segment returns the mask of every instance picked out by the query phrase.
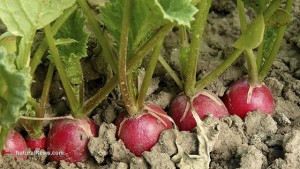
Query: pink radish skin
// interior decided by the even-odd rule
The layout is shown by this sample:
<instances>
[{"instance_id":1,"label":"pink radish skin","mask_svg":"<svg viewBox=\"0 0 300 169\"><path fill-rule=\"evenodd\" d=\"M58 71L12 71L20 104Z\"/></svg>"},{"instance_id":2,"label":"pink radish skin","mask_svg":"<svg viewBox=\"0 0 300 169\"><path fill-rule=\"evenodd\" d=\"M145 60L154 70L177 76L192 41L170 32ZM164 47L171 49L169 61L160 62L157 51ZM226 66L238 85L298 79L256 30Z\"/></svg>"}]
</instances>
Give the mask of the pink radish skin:
<instances>
[{"instance_id":1,"label":"pink radish skin","mask_svg":"<svg viewBox=\"0 0 300 169\"><path fill-rule=\"evenodd\" d=\"M181 131L192 131L196 126L197 125L191 111L192 107L198 115L202 120L206 118L208 115L212 115L211 116L219 119L229 115L229 114L225 106L221 100L214 94L204 90L190 100L189 97L184 94L179 94L172 102L169 111L170 116L171 116L175 123Z\"/></svg>"},{"instance_id":2,"label":"pink radish skin","mask_svg":"<svg viewBox=\"0 0 300 169\"><path fill-rule=\"evenodd\" d=\"M24 139L20 133L14 130L11 130L8 134L6 140L6 141L1 153L2 155L6 154L10 154L14 155L15 158L27 159L27 148L26 143Z\"/></svg>"},{"instance_id":3,"label":"pink radish skin","mask_svg":"<svg viewBox=\"0 0 300 169\"><path fill-rule=\"evenodd\" d=\"M51 155L48 156L49 160L58 162L62 160L73 163L86 161L90 157L87 146L90 137L96 136L98 133L98 127L95 122L88 118L83 119L66 119L58 120L53 123L52 127L49 132L47 140L47 150ZM59 152L64 154L58 154Z\"/></svg>"},{"instance_id":4,"label":"pink radish skin","mask_svg":"<svg viewBox=\"0 0 300 169\"><path fill-rule=\"evenodd\" d=\"M125 146L134 154L137 156L141 156L145 151L149 151L157 142L160 135L162 131L172 128L172 124L170 120L162 116L167 116L166 112L156 105L151 103L147 103L142 113L136 116L132 117L126 117L127 112L121 112L117 118L116 122L117 130L117 137L123 141ZM158 116L160 119L156 118L148 112Z\"/></svg>"},{"instance_id":5,"label":"pink radish skin","mask_svg":"<svg viewBox=\"0 0 300 169\"><path fill-rule=\"evenodd\" d=\"M254 86L251 95L250 84L246 81L248 80L239 80L237 81L231 85L228 91L224 97L224 102L230 114L234 114L237 115L243 119L245 118L248 112L252 112L257 110L264 113L268 114L272 114L274 109L274 100L272 95L267 86L264 84ZM247 104L247 98L249 102ZM248 96L248 92L249 94L249 99Z\"/></svg>"},{"instance_id":6,"label":"pink radish skin","mask_svg":"<svg viewBox=\"0 0 300 169\"><path fill-rule=\"evenodd\" d=\"M46 145L47 139L45 136L45 134L42 134L40 138L32 138L28 136L26 137L25 138L26 143L28 148L29 148L33 151L37 149L44 150L46 149Z\"/></svg>"}]
</instances>

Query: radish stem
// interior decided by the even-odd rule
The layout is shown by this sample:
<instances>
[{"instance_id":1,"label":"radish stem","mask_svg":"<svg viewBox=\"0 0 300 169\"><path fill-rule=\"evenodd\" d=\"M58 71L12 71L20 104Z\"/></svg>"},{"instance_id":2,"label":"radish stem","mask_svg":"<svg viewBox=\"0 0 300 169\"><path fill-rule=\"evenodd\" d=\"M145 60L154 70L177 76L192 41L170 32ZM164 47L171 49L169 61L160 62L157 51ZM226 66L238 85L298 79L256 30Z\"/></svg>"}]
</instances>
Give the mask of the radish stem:
<instances>
[{"instance_id":1,"label":"radish stem","mask_svg":"<svg viewBox=\"0 0 300 169\"><path fill-rule=\"evenodd\" d=\"M158 59L158 60L160 63L165 69L168 73L173 79L180 89L181 90L183 90L183 86L182 82L174 71L165 60L161 55L160 55Z\"/></svg>"},{"instance_id":2,"label":"radish stem","mask_svg":"<svg viewBox=\"0 0 300 169\"><path fill-rule=\"evenodd\" d=\"M34 76L35 71L37 67L41 62L41 60L44 54L48 48L48 44L47 43L46 38L44 38L41 43L40 43L38 48L37 48L35 53L34 54L33 58L30 64L30 72L31 76ZM76 4L75 4L64 12L64 13L61 17L57 19L51 28L53 35L55 35L59 29L65 22L73 12L77 9L78 5Z\"/></svg>"},{"instance_id":3,"label":"radish stem","mask_svg":"<svg viewBox=\"0 0 300 169\"><path fill-rule=\"evenodd\" d=\"M196 80L196 71L200 45L206 22L206 20L212 1L213 0L201 0L197 5L198 11L195 16L195 20L193 24L192 23L191 36L191 44L189 54L189 60L188 65L186 78L185 83L185 92L188 96L192 96L193 92L195 88Z\"/></svg>"},{"instance_id":4,"label":"radish stem","mask_svg":"<svg viewBox=\"0 0 300 169\"><path fill-rule=\"evenodd\" d=\"M10 129L10 128L6 126L7 127L0 126L0 150L2 150L4 145L6 141L6 138Z\"/></svg>"},{"instance_id":5,"label":"radish stem","mask_svg":"<svg viewBox=\"0 0 300 169\"><path fill-rule=\"evenodd\" d=\"M258 79L258 73L257 69L256 60L252 50L251 49L247 49L245 50L246 52L246 56L248 71L248 76L249 84L254 85L255 85L259 82Z\"/></svg>"},{"instance_id":6,"label":"radish stem","mask_svg":"<svg viewBox=\"0 0 300 169\"><path fill-rule=\"evenodd\" d=\"M257 69L258 73L260 71L263 63L263 55L264 41L261 41L263 42L259 45L256 59Z\"/></svg>"},{"instance_id":7,"label":"radish stem","mask_svg":"<svg viewBox=\"0 0 300 169\"><path fill-rule=\"evenodd\" d=\"M47 74L45 79L42 93L39 106L39 110L35 113L37 113L36 116L38 118L43 118L45 114L46 110L46 105L48 101L49 93L52 79L54 71L55 66L52 64L50 64L48 68ZM33 122L33 125L34 127L37 132L42 133L43 125L42 126L43 121L38 121L40 122ZM31 135L29 132L28 134L31 136ZM34 138L33 136L32 138Z\"/></svg>"},{"instance_id":8,"label":"radish stem","mask_svg":"<svg viewBox=\"0 0 300 169\"><path fill-rule=\"evenodd\" d=\"M265 77L266 77L268 73L271 69L272 65L276 58L276 56L279 50L282 40L284 36L285 31L287 27L288 26L281 26L278 31L276 39L274 45L270 54L267 58L259 73L258 77L260 81L263 81ZM287 0L284 10L285 9L289 14L292 9L293 4L293 0Z\"/></svg>"},{"instance_id":9,"label":"radish stem","mask_svg":"<svg viewBox=\"0 0 300 169\"><path fill-rule=\"evenodd\" d=\"M186 30L187 29L183 26L179 26L179 30L180 44L180 53L179 57L180 63L180 68L181 78L185 81L187 77L186 76L188 75L187 72L189 60L189 58L188 56L190 47L188 43L188 38Z\"/></svg>"},{"instance_id":10,"label":"radish stem","mask_svg":"<svg viewBox=\"0 0 300 169\"><path fill-rule=\"evenodd\" d=\"M273 0L271 3L264 12L264 14L263 12L265 22L268 21L268 20L275 12L281 4L283 0Z\"/></svg>"},{"instance_id":11,"label":"radish stem","mask_svg":"<svg viewBox=\"0 0 300 169\"><path fill-rule=\"evenodd\" d=\"M48 25L44 27L44 31L46 36L47 42L49 46L50 52L54 61L54 62L59 74L64 88L68 99L70 104L70 109L71 107L72 112L76 112L79 106L79 104L74 94L69 80L64 69L62 62L60 58L58 50L56 46L55 45L52 32L50 28L50 25Z\"/></svg>"},{"instance_id":12,"label":"radish stem","mask_svg":"<svg viewBox=\"0 0 300 169\"><path fill-rule=\"evenodd\" d=\"M147 66L146 72L142 83L141 90L140 90L137 103L138 103L138 109L140 110L144 108L144 105L147 92L152 79L152 75L153 75L157 62L158 59L160 55L161 50L163 43L163 39L159 41L153 52L150 60Z\"/></svg>"},{"instance_id":13,"label":"radish stem","mask_svg":"<svg viewBox=\"0 0 300 169\"><path fill-rule=\"evenodd\" d=\"M135 115L138 111L135 103L135 99L131 90L130 92L127 76L127 71L126 67L127 63L127 56L128 38L130 26L130 18L131 0L125 0L124 4L123 13L122 24L122 28L120 40L119 59L118 73L119 79L119 83L120 91L122 95L124 104L128 114L132 116ZM131 74L130 70L128 73Z\"/></svg>"},{"instance_id":14,"label":"radish stem","mask_svg":"<svg viewBox=\"0 0 300 169\"><path fill-rule=\"evenodd\" d=\"M246 49L245 51L247 63L248 71L248 75L249 83L252 85L254 85L258 83L258 73L257 69L256 60L254 55L252 49ZM246 23L246 17L244 7L244 3L240 0L238 0L237 3L239 15L240 21L240 25L242 33L245 33L247 24Z\"/></svg>"},{"instance_id":15,"label":"radish stem","mask_svg":"<svg viewBox=\"0 0 300 169\"><path fill-rule=\"evenodd\" d=\"M112 90L116 87L118 82L118 78L117 76L113 76L96 94L86 101L83 105L84 106L80 108L77 113L75 113L76 117L83 117L89 115L92 111L94 109L105 99ZM153 48L156 45L157 41L161 40L161 37L165 37L170 30L176 25L174 24L169 24L160 28L149 41L148 41L131 57L127 65L127 72L131 72L134 68L136 64L141 62L141 61Z\"/></svg>"},{"instance_id":16,"label":"radish stem","mask_svg":"<svg viewBox=\"0 0 300 169\"><path fill-rule=\"evenodd\" d=\"M103 55L106 61L106 62L110 64L112 69L114 73L117 73L118 71L117 63L116 60L117 60L113 54L111 47L107 39L104 35L104 34L101 30L99 25L97 21L93 15L92 11L86 1L87 0L77 0L78 3L82 9L84 13L87 17L88 22L90 23L93 30L97 39L103 50Z\"/></svg>"},{"instance_id":17,"label":"radish stem","mask_svg":"<svg viewBox=\"0 0 300 169\"><path fill-rule=\"evenodd\" d=\"M243 50L239 49L237 49L225 60L215 69L203 78L196 83L196 87L194 91L193 90L194 95L199 91L201 91L203 89L219 76L221 74L230 66L231 66L234 61L239 57Z\"/></svg>"}]
</instances>

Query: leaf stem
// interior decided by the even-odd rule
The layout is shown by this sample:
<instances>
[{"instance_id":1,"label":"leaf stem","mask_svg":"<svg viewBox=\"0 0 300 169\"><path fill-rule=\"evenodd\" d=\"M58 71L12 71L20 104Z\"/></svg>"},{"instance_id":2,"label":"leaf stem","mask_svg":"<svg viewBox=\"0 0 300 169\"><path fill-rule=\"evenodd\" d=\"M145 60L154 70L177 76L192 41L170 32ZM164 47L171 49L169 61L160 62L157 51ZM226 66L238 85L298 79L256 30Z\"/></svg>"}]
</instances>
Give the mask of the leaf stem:
<instances>
[{"instance_id":1,"label":"leaf stem","mask_svg":"<svg viewBox=\"0 0 300 169\"><path fill-rule=\"evenodd\" d=\"M31 67L30 74L33 76L37 67L41 62L41 60L44 54L48 48L48 45L45 37L42 41L34 54L33 58L30 64L30 69ZM63 15L57 19L51 28L53 35L55 35L59 29L65 22L73 12L77 9L78 5L75 3L76 4L66 10L65 11Z\"/></svg>"},{"instance_id":2,"label":"leaf stem","mask_svg":"<svg viewBox=\"0 0 300 169\"><path fill-rule=\"evenodd\" d=\"M246 56L248 71L248 78L249 84L254 85L258 83L258 73L257 68L256 61L253 51L251 49L247 49L245 50L246 52Z\"/></svg>"},{"instance_id":3,"label":"leaf stem","mask_svg":"<svg viewBox=\"0 0 300 169\"><path fill-rule=\"evenodd\" d=\"M39 106L39 111L38 109L36 117L39 118L43 118L45 114L46 110L46 105L48 101L49 93L52 79L54 71L55 66L54 65L50 63L50 65L49 65L45 81L44 82L43 90L42 93ZM41 132L43 128L43 124L42 126L43 121L35 121L33 123L35 130Z\"/></svg>"},{"instance_id":4,"label":"leaf stem","mask_svg":"<svg viewBox=\"0 0 300 169\"><path fill-rule=\"evenodd\" d=\"M173 79L180 89L181 90L183 90L183 86L182 82L175 72L174 71L165 60L161 55L160 55L158 59L158 60L160 63L165 69Z\"/></svg>"},{"instance_id":5,"label":"leaf stem","mask_svg":"<svg viewBox=\"0 0 300 169\"><path fill-rule=\"evenodd\" d=\"M147 92L152 79L153 74L159 57L160 55L161 50L163 45L163 39L158 42L156 47L155 47L150 60L147 66L146 72L144 77L140 91L138 96L138 100L137 102L138 106L138 110L140 110L144 108L144 105Z\"/></svg>"},{"instance_id":6,"label":"leaf stem","mask_svg":"<svg viewBox=\"0 0 300 169\"><path fill-rule=\"evenodd\" d=\"M93 15L92 11L86 1L87 0L77 0L78 3L82 9L84 13L87 17L88 22L90 23L97 39L103 50L103 56L107 63L109 63L114 73L117 73L118 71L117 60L113 54L113 53L112 49L107 39L104 34L101 30L99 25L97 21Z\"/></svg>"},{"instance_id":7,"label":"leaf stem","mask_svg":"<svg viewBox=\"0 0 300 169\"><path fill-rule=\"evenodd\" d=\"M258 73L257 69L256 60L252 49L246 49L245 51L247 63L248 71L248 75L249 83L253 85L255 85L258 81ZM240 21L240 25L242 33L245 33L247 25L246 22L246 17L244 7L244 3L240 0L238 0L237 3L239 15Z\"/></svg>"},{"instance_id":8,"label":"leaf stem","mask_svg":"<svg viewBox=\"0 0 300 169\"><path fill-rule=\"evenodd\" d=\"M188 96L192 96L193 91L195 87L196 81L196 71L200 45L206 22L207 17L212 1L213 0L201 0L197 5L198 11L195 16L195 20L193 24L192 23L191 36L191 44L189 52L189 59L187 72L185 83L185 94Z\"/></svg>"},{"instance_id":9,"label":"leaf stem","mask_svg":"<svg viewBox=\"0 0 300 169\"><path fill-rule=\"evenodd\" d=\"M47 42L49 46L50 52L52 55L54 62L59 74L64 88L68 99L70 104L70 107L73 113L77 110L79 105L77 100L72 90L72 88L69 80L64 69L62 62L60 58L59 53L54 41L52 32L50 28L50 25L48 25L44 27L44 31L46 35Z\"/></svg>"},{"instance_id":10,"label":"leaf stem","mask_svg":"<svg viewBox=\"0 0 300 169\"><path fill-rule=\"evenodd\" d=\"M27 102L32 106L36 113L37 111L38 113L39 107L39 106L36 100L30 96L31 97L27 97Z\"/></svg>"},{"instance_id":11,"label":"leaf stem","mask_svg":"<svg viewBox=\"0 0 300 169\"><path fill-rule=\"evenodd\" d=\"M122 24L122 28L120 40L119 59L118 73L119 79L119 83L120 91L122 95L123 101L128 114L132 116L138 113L138 110L135 103L135 99L131 90L130 92L129 85L130 85L128 82L127 75L127 71L126 67L127 63L127 56L128 38L130 26L130 18L131 0L125 0L123 10ZM130 75L131 73L132 72L128 72Z\"/></svg>"},{"instance_id":12,"label":"leaf stem","mask_svg":"<svg viewBox=\"0 0 300 169\"><path fill-rule=\"evenodd\" d=\"M0 126L0 150L2 151L4 144L5 146L6 138L7 136L10 129L11 128L7 127Z\"/></svg>"},{"instance_id":13,"label":"leaf stem","mask_svg":"<svg viewBox=\"0 0 300 169\"><path fill-rule=\"evenodd\" d=\"M237 4L239 16L240 22L241 31L243 34L246 30L247 25L246 21L246 17L245 13L244 4L242 1L243 0L237 0Z\"/></svg>"},{"instance_id":14,"label":"leaf stem","mask_svg":"<svg viewBox=\"0 0 300 169\"><path fill-rule=\"evenodd\" d=\"M263 14L265 22L269 21L268 20L275 12L281 4L283 0L273 0L271 3L264 12Z\"/></svg>"},{"instance_id":15,"label":"leaf stem","mask_svg":"<svg viewBox=\"0 0 300 169\"><path fill-rule=\"evenodd\" d=\"M187 70L188 68L189 58L188 56L190 48L188 41L188 39L186 29L184 26L179 26L179 30L180 44L180 52L179 56L180 68L181 77L184 84L187 78L186 76L188 75Z\"/></svg>"},{"instance_id":16,"label":"leaf stem","mask_svg":"<svg viewBox=\"0 0 300 169\"><path fill-rule=\"evenodd\" d=\"M136 64L141 62L144 57L151 51L156 44L161 38L161 37L165 37L169 31L171 31L175 24L167 24L159 29L149 41L148 41L132 56L128 62L127 67L127 72L131 72L134 68ZM102 102L108 95L117 85L118 81L118 77L116 75L109 79L108 81L96 94L86 101L83 105L78 111L79 112L75 113L76 117L82 117L86 116Z\"/></svg>"},{"instance_id":17,"label":"leaf stem","mask_svg":"<svg viewBox=\"0 0 300 169\"><path fill-rule=\"evenodd\" d=\"M263 53L264 43L264 39L260 45L259 45L256 59L257 71L259 72L261 69L263 62Z\"/></svg>"},{"instance_id":18,"label":"leaf stem","mask_svg":"<svg viewBox=\"0 0 300 169\"><path fill-rule=\"evenodd\" d=\"M194 96L198 91L201 91L203 89L219 76L221 74L230 66L231 66L234 61L238 58L243 51L244 50L238 49L237 49L225 60L215 69L203 78L196 83L196 86L194 91L193 92Z\"/></svg>"},{"instance_id":19,"label":"leaf stem","mask_svg":"<svg viewBox=\"0 0 300 169\"><path fill-rule=\"evenodd\" d=\"M263 14L265 23L268 22L269 18L273 15L278 8L282 2L284 0L275 0L271 2L271 3L264 12ZM263 57L264 59L263 55L264 43L265 45L264 41L264 39L260 45L259 45L256 59L257 71L260 72L263 62Z\"/></svg>"},{"instance_id":20,"label":"leaf stem","mask_svg":"<svg viewBox=\"0 0 300 169\"><path fill-rule=\"evenodd\" d=\"M258 75L259 81L263 81L265 77L266 77L268 73L271 69L274 61L281 45L282 40L284 36L285 31L287 27L288 26L281 26L278 31L276 39L271 52L269 56L267 58ZM287 0L285 7L285 10L290 13L292 9L293 1L294 0Z\"/></svg>"}]
</instances>

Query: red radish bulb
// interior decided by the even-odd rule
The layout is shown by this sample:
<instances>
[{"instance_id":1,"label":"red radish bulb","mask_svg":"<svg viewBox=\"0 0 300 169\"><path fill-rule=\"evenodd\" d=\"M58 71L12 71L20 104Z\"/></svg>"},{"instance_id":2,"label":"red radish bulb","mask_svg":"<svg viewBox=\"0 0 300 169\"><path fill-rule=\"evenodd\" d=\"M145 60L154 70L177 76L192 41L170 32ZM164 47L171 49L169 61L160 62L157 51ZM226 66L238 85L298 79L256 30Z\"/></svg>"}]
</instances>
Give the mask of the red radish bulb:
<instances>
[{"instance_id":1,"label":"red radish bulb","mask_svg":"<svg viewBox=\"0 0 300 169\"><path fill-rule=\"evenodd\" d=\"M133 117L126 117L127 112L121 112L118 116L116 121L117 131L117 137L123 141L125 146L134 154L137 156L141 156L145 151L149 151L157 142L162 131L172 128L172 124L167 115L165 111L156 105L151 103L147 103L141 114Z\"/></svg>"},{"instance_id":2,"label":"red radish bulb","mask_svg":"<svg viewBox=\"0 0 300 169\"><path fill-rule=\"evenodd\" d=\"M169 111L170 116L171 116L175 123L181 131L190 131L196 127L197 125L191 111L192 107L198 115L202 120L206 118L207 116L211 115L211 116L219 119L229 115L229 114L225 106L221 100L214 94L204 90L203 91L199 93L193 98L189 99L189 97L184 94L180 94L177 96L175 98L172 102Z\"/></svg>"},{"instance_id":3,"label":"red radish bulb","mask_svg":"<svg viewBox=\"0 0 300 169\"><path fill-rule=\"evenodd\" d=\"M90 137L96 136L98 131L98 127L95 122L88 118L82 119L63 119L55 121L52 126L48 134L47 143L47 150L51 155L48 156L50 161L58 161L62 160L73 163L86 161L90 157L89 154L87 145Z\"/></svg>"},{"instance_id":4,"label":"red radish bulb","mask_svg":"<svg viewBox=\"0 0 300 169\"><path fill-rule=\"evenodd\" d=\"M6 138L6 141L3 148L1 153L2 155L6 154L10 154L14 155L15 158L18 158L27 159L27 148L26 143L24 139L21 134L13 129L14 130L10 130Z\"/></svg>"},{"instance_id":5,"label":"red radish bulb","mask_svg":"<svg viewBox=\"0 0 300 169\"><path fill-rule=\"evenodd\" d=\"M46 144L47 138L46 138L44 133L39 137L41 138L32 138L29 136L25 137L25 140L28 148L29 147L33 152L36 149L45 150L46 148Z\"/></svg>"},{"instance_id":6,"label":"red radish bulb","mask_svg":"<svg viewBox=\"0 0 300 169\"><path fill-rule=\"evenodd\" d=\"M230 114L234 114L237 115L243 119L245 118L248 112L257 111L257 110L264 113L268 114L272 114L274 109L274 100L272 95L267 86L264 84L257 85L250 88L250 85L247 80L243 79L244 80L239 80L232 84L224 97L224 102Z\"/></svg>"}]
</instances>

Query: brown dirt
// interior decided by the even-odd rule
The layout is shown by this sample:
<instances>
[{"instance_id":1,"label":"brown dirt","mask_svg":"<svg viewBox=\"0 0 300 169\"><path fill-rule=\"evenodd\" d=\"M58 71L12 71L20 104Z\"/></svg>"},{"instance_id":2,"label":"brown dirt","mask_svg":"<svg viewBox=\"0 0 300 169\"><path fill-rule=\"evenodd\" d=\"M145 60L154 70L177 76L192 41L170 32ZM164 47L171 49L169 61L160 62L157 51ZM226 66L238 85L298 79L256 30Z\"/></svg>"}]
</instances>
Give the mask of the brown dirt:
<instances>
[{"instance_id":1,"label":"brown dirt","mask_svg":"<svg viewBox=\"0 0 300 169\"><path fill-rule=\"evenodd\" d=\"M294 19L287 32L284 41L277 58L273 65L273 69L265 80L266 85L271 89L275 99L275 110L272 116L256 112L250 113L243 122L238 116L227 117L220 120L210 119L205 120L205 124L211 121L218 122L219 135L210 154L211 162L210 169L230 169L234 168L245 169L297 169L300 165L300 51L300 19ZM33 156L26 160L14 159L9 156L0 156L0 168L38 168L85 169L100 168L121 169L130 168L134 169L147 168L176 168L176 163L172 162L172 157L178 153L178 145L187 153L197 155L200 144L196 133L178 132L173 129L162 133L158 142L150 152L145 152L142 157L136 157L126 149L122 141L116 140L116 127L112 124L120 108L115 102L105 101L94 111L93 117L100 126L99 136L90 140L88 148L92 156L91 160L85 163L72 164L62 161L58 163L47 163L46 156ZM232 51L229 45L240 36L239 23L235 5L232 0L214 1L213 8L209 15L204 40L201 45L201 55L199 59L198 78L202 77L223 61ZM155 80L149 93L154 93L147 97L147 101L152 101L167 109L173 97L180 92L176 85L159 64L155 73ZM207 88L221 97L231 82L246 75L246 69L244 65L244 59L240 58L223 74ZM86 81L88 89L86 95L89 96L100 87L95 85L104 82L109 73L101 74L92 58L83 61L84 71L88 75ZM168 36L164 45L163 55L172 67L178 72L179 68L178 55L178 30L174 29ZM67 103L61 98L65 97L57 74L51 86L51 99L52 109L59 114L68 110ZM295 0L295 4L293 18L300 18L300 0ZM42 80L37 80L34 93L37 97L41 91L38 87ZM114 91L113 99L118 100L120 96L118 92ZM45 77L45 72L38 75ZM38 67L43 70L42 66Z\"/></svg>"}]
</instances>

